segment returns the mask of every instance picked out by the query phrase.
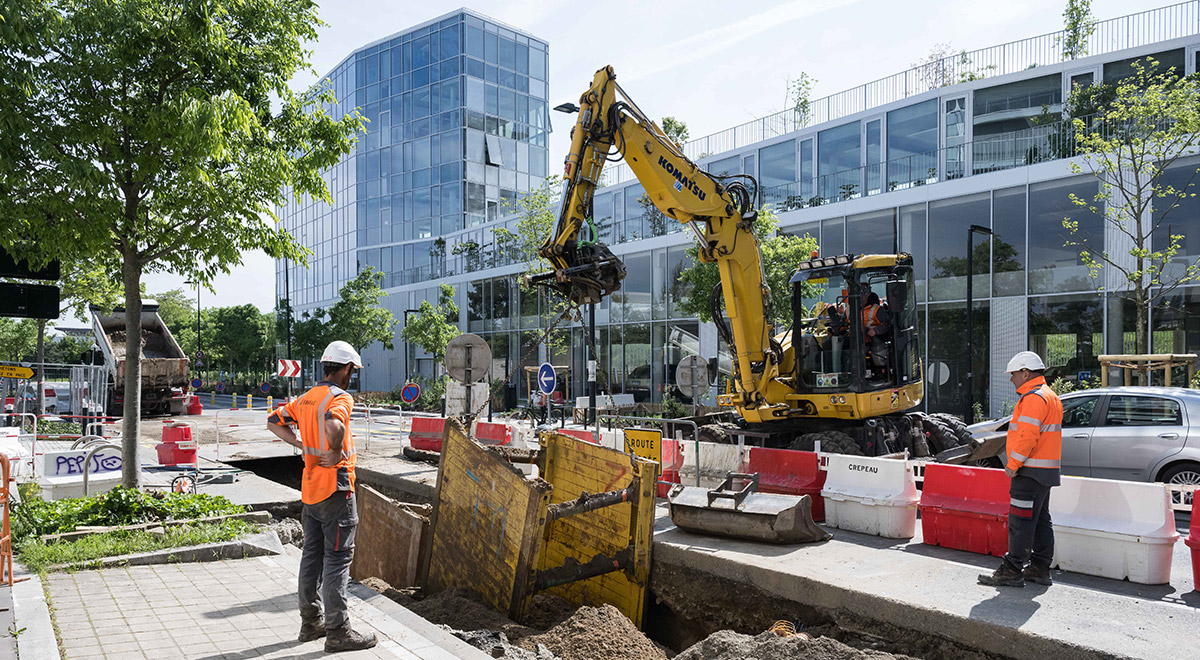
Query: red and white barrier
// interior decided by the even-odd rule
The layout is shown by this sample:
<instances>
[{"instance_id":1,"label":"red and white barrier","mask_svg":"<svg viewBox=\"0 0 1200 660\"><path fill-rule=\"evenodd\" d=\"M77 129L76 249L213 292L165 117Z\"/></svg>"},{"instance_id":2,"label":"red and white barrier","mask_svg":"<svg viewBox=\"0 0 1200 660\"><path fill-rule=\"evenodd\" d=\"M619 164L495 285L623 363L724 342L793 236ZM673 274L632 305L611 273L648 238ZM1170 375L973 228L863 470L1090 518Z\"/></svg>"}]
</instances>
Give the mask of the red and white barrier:
<instances>
[{"instance_id":1,"label":"red and white barrier","mask_svg":"<svg viewBox=\"0 0 1200 660\"><path fill-rule=\"evenodd\" d=\"M828 475L821 494L825 501L825 523L831 527L889 538L912 538L915 534L917 507L919 497L912 471L905 460L882 458L871 458L838 454L826 454L821 457Z\"/></svg>"},{"instance_id":2,"label":"red and white barrier","mask_svg":"<svg viewBox=\"0 0 1200 660\"><path fill-rule=\"evenodd\" d=\"M1188 535L1185 540L1185 544L1190 550L1191 559L1193 574L1193 590L1200 589L1195 585L1200 585L1200 517L1197 516L1196 498L1193 492L1192 504L1192 508Z\"/></svg>"},{"instance_id":3,"label":"red and white barrier","mask_svg":"<svg viewBox=\"0 0 1200 660\"><path fill-rule=\"evenodd\" d=\"M1008 547L1007 524L1010 497L1009 492L1010 480L1003 470L934 463L925 463L924 480L919 507L924 543L976 553L1004 556Z\"/></svg>"},{"instance_id":4,"label":"red and white barrier","mask_svg":"<svg viewBox=\"0 0 1200 660\"><path fill-rule=\"evenodd\" d=\"M1049 507L1055 530L1055 566L1063 570L1144 584L1165 584L1169 582L1174 543L1180 539L1171 507L1170 492L1165 484L1133 482L1077 477L1062 477L1062 485L1051 490Z\"/></svg>"},{"instance_id":5,"label":"red and white barrier","mask_svg":"<svg viewBox=\"0 0 1200 660\"><path fill-rule=\"evenodd\" d=\"M812 501L812 513L814 521L820 522L825 520L825 507L821 492L826 482L827 472L820 469L818 455L814 452L756 447L750 447L747 472L759 474L759 491L766 493L797 495L809 495Z\"/></svg>"},{"instance_id":6,"label":"red and white barrier","mask_svg":"<svg viewBox=\"0 0 1200 660\"><path fill-rule=\"evenodd\" d=\"M509 428L506 424L480 421L477 421L475 425L475 437L481 444L488 445L509 445L513 439Z\"/></svg>"},{"instance_id":7,"label":"red and white barrier","mask_svg":"<svg viewBox=\"0 0 1200 660\"><path fill-rule=\"evenodd\" d=\"M446 419L441 417L414 417L409 435L409 444L414 449L437 452L441 451Z\"/></svg>"}]
</instances>

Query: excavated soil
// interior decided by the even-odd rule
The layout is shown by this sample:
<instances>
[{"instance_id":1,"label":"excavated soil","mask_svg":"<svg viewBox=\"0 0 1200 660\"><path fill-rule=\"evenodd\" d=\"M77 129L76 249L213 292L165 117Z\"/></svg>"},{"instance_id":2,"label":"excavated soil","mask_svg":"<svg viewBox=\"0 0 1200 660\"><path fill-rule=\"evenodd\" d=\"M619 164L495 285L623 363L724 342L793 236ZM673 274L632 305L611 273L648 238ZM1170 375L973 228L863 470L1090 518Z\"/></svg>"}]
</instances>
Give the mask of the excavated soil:
<instances>
[{"instance_id":1,"label":"excavated soil","mask_svg":"<svg viewBox=\"0 0 1200 660\"><path fill-rule=\"evenodd\" d=\"M598 608L582 606L567 620L542 634L532 636L519 641L518 645L528 650L543 645L564 660L667 660L667 655L638 629L621 612L611 605L604 605Z\"/></svg>"},{"instance_id":2,"label":"excavated soil","mask_svg":"<svg viewBox=\"0 0 1200 660\"><path fill-rule=\"evenodd\" d=\"M563 660L539 643L533 651L521 648L512 644L504 633L493 631L459 631L451 630L452 634L494 658L503 658L507 660Z\"/></svg>"},{"instance_id":3,"label":"excavated soil","mask_svg":"<svg viewBox=\"0 0 1200 660\"><path fill-rule=\"evenodd\" d=\"M758 660L912 660L911 656L899 655L873 650L860 650L828 637L811 638L807 636L782 637L770 632L764 632L754 636L746 635L725 629L713 634L677 655L674 660L744 660L752 658Z\"/></svg>"}]
</instances>

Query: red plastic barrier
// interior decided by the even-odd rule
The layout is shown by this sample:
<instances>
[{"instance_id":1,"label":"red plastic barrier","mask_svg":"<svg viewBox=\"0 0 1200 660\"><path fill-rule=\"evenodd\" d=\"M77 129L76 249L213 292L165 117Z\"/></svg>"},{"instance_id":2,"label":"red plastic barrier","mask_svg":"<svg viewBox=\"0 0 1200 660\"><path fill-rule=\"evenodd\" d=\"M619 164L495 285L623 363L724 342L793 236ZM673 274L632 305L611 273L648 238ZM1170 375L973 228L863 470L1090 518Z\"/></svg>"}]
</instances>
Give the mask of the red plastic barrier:
<instances>
[{"instance_id":1,"label":"red plastic barrier","mask_svg":"<svg viewBox=\"0 0 1200 660\"><path fill-rule=\"evenodd\" d=\"M409 435L410 446L415 449L438 452L441 450L444 430L445 418L437 417L414 417Z\"/></svg>"},{"instance_id":2,"label":"red plastic barrier","mask_svg":"<svg viewBox=\"0 0 1200 660\"><path fill-rule=\"evenodd\" d=\"M927 463L925 470L922 494L919 505L924 543L982 554L1004 556L1008 546L1007 519L1010 506L1009 479L1001 469L972 467L933 463Z\"/></svg>"},{"instance_id":3,"label":"red plastic barrier","mask_svg":"<svg viewBox=\"0 0 1200 660\"><path fill-rule=\"evenodd\" d=\"M1192 493L1193 501L1192 511L1190 521L1189 535L1184 540L1187 547L1190 548L1193 573L1193 580L1194 590L1200 591L1200 570L1200 517L1197 516L1197 508L1196 504L1197 496L1200 495L1200 489Z\"/></svg>"},{"instance_id":4,"label":"red plastic barrier","mask_svg":"<svg viewBox=\"0 0 1200 660\"><path fill-rule=\"evenodd\" d=\"M666 498L672 484L680 484L680 473L684 459L681 441L671 440L663 440L661 448L661 473L657 487L657 496Z\"/></svg>"},{"instance_id":5,"label":"red plastic barrier","mask_svg":"<svg viewBox=\"0 0 1200 660\"><path fill-rule=\"evenodd\" d=\"M178 465L192 465L196 464L197 443L192 440L191 427L185 424L177 423L172 423L163 426L162 438L163 442L155 446L158 458L160 464L169 466Z\"/></svg>"},{"instance_id":6,"label":"red plastic barrier","mask_svg":"<svg viewBox=\"0 0 1200 660\"><path fill-rule=\"evenodd\" d=\"M480 443L487 445L506 445L510 443L511 439L508 426L501 423L479 422L476 425L476 436Z\"/></svg>"},{"instance_id":7,"label":"red plastic barrier","mask_svg":"<svg viewBox=\"0 0 1200 660\"><path fill-rule=\"evenodd\" d=\"M570 429L557 429L557 432L574 437L580 440L593 444L599 444L596 440L592 431L588 430Z\"/></svg>"},{"instance_id":8,"label":"red plastic barrier","mask_svg":"<svg viewBox=\"0 0 1200 660\"><path fill-rule=\"evenodd\" d=\"M186 415L201 415L203 408L198 396L190 396L186 405Z\"/></svg>"},{"instance_id":9,"label":"red plastic barrier","mask_svg":"<svg viewBox=\"0 0 1200 660\"><path fill-rule=\"evenodd\" d=\"M808 494L812 501L812 512L814 521L820 522L825 520L824 499L820 496L828 473L819 469L818 456L815 452L753 447L749 450L749 460L745 472L759 473L759 491L767 493L798 495Z\"/></svg>"}]
</instances>

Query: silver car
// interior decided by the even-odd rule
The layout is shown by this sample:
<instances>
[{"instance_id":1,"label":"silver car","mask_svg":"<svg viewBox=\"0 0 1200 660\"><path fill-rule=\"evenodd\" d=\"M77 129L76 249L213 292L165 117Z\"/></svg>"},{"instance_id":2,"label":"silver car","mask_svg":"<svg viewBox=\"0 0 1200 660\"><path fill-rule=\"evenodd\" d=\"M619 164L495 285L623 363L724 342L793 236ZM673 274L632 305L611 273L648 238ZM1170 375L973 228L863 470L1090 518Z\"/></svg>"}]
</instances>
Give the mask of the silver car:
<instances>
[{"instance_id":1,"label":"silver car","mask_svg":"<svg viewBox=\"0 0 1200 660\"><path fill-rule=\"evenodd\" d=\"M1190 485L1200 485L1200 390L1158 387L1106 387L1070 393L1062 396L1064 409L1062 459L1062 473L1066 475ZM969 428L978 440L1006 432L1010 417L973 424Z\"/></svg>"}]
</instances>

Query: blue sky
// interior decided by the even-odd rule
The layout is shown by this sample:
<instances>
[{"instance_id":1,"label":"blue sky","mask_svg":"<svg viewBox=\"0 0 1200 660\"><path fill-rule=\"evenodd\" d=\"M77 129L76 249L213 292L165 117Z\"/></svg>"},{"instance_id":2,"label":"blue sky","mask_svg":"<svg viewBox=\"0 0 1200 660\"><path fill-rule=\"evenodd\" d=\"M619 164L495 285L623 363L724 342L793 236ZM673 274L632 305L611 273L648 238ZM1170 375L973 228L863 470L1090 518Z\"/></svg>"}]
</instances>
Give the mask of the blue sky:
<instances>
[{"instance_id":1,"label":"blue sky","mask_svg":"<svg viewBox=\"0 0 1200 660\"><path fill-rule=\"evenodd\" d=\"M576 0L509 0L473 2L470 8L550 41L550 105L577 100L597 69L612 63L621 84L643 111L656 119L669 114L686 122L694 139L785 108L787 81L804 71L816 79L814 99L899 72L919 62L937 44L948 43L954 50L972 50L1060 30L1065 1L1030 0L937 2L918 0L797 0L789 2L723 2L704 0L689 3L618 0L583 2ZM319 16L328 24L311 45L313 74L296 77L294 88L305 88L360 46L463 6L461 2L430 0L418 3L377 0L345 0L323 3ZM205 291L201 301L206 307L253 303L265 312L274 306L274 262L262 253L246 253L243 264L215 281L215 294ZM1101 20L1164 6L1164 2L1095 0L1092 13ZM568 147L569 117L555 113L550 150L550 172L557 172ZM156 273L145 278L150 292L184 287L182 277Z\"/></svg>"}]
</instances>

